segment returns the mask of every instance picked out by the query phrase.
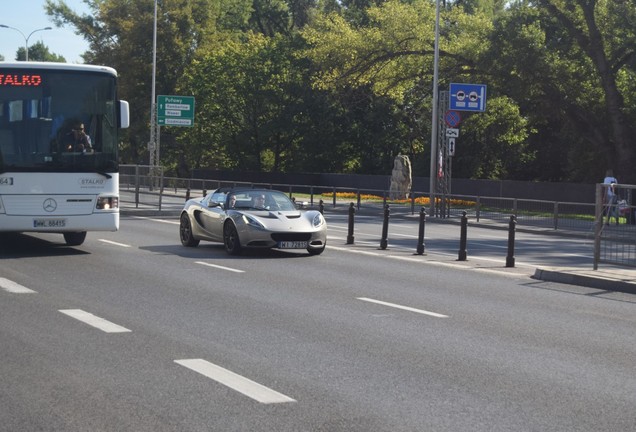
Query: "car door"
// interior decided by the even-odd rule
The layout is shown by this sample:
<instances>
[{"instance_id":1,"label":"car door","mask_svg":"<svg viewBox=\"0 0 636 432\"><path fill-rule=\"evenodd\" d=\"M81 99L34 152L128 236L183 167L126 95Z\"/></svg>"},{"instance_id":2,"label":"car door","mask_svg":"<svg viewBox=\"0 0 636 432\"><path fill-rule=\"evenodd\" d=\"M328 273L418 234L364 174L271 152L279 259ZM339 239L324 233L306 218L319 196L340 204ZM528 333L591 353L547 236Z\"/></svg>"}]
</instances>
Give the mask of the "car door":
<instances>
[{"instance_id":1,"label":"car door","mask_svg":"<svg viewBox=\"0 0 636 432\"><path fill-rule=\"evenodd\" d=\"M204 228L207 232L210 238L215 241L223 241L222 232L223 222L226 216L225 215L224 205L222 202L214 201L211 196L210 199L206 200L203 204L201 222Z\"/></svg>"}]
</instances>

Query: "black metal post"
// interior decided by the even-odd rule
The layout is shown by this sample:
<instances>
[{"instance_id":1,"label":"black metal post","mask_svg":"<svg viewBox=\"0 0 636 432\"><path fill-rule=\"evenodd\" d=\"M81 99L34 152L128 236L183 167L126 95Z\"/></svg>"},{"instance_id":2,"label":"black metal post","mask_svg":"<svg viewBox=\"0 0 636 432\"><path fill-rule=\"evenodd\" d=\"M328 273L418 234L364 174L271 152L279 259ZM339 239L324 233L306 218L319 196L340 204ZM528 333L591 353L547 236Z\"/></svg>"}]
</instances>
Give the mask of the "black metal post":
<instances>
[{"instance_id":1,"label":"black metal post","mask_svg":"<svg viewBox=\"0 0 636 432\"><path fill-rule=\"evenodd\" d=\"M387 248L388 242L387 238L388 236L388 228L390 213L390 209L388 204L385 205L383 223L382 234L382 238L380 244L380 248L383 249L383 250Z\"/></svg>"},{"instance_id":2,"label":"black metal post","mask_svg":"<svg viewBox=\"0 0 636 432\"><path fill-rule=\"evenodd\" d=\"M319 212L322 214L324 214L324 202L321 198L319 201Z\"/></svg>"},{"instance_id":3,"label":"black metal post","mask_svg":"<svg viewBox=\"0 0 636 432\"><path fill-rule=\"evenodd\" d=\"M350 204L348 216L348 234L346 242L346 244L353 244L354 242L354 219L355 209L354 204L352 201Z\"/></svg>"},{"instance_id":4,"label":"black metal post","mask_svg":"<svg viewBox=\"0 0 636 432\"><path fill-rule=\"evenodd\" d=\"M417 254L420 255L424 254L425 249L424 238L425 228L426 216L426 212L423 206L420 211L419 226L418 239L417 250Z\"/></svg>"},{"instance_id":5,"label":"black metal post","mask_svg":"<svg viewBox=\"0 0 636 432\"><path fill-rule=\"evenodd\" d=\"M511 215L510 217L508 235L508 247L506 261L506 267L515 267L514 247L516 226L516 215Z\"/></svg>"},{"instance_id":6,"label":"black metal post","mask_svg":"<svg viewBox=\"0 0 636 432\"><path fill-rule=\"evenodd\" d=\"M463 210L461 219L460 242L460 249L458 255L458 261L467 261L467 253L466 249L467 245L467 224L468 220L466 211Z\"/></svg>"},{"instance_id":7,"label":"black metal post","mask_svg":"<svg viewBox=\"0 0 636 432\"><path fill-rule=\"evenodd\" d=\"M186 191L185 199L187 202L190 198L190 189L189 187Z\"/></svg>"}]
</instances>

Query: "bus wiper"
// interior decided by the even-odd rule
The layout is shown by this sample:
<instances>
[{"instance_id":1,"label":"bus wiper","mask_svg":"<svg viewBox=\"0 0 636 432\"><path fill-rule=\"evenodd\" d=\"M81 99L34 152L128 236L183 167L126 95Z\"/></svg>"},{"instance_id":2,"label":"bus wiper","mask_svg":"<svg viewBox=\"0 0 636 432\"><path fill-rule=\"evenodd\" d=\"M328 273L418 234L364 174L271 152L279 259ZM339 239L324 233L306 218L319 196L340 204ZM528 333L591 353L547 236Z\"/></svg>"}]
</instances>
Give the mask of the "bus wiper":
<instances>
[{"instance_id":1,"label":"bus wiper","mask_svg":"<svg viewBox=\"0 0 636 432\"><path fill-rule=\"evenodd\" d=\"M102 172L97 172L97 174L99 174L107 178L107 179L111 179L112 177L112 176L106 173Z\"/></svg>"}]
</instances>

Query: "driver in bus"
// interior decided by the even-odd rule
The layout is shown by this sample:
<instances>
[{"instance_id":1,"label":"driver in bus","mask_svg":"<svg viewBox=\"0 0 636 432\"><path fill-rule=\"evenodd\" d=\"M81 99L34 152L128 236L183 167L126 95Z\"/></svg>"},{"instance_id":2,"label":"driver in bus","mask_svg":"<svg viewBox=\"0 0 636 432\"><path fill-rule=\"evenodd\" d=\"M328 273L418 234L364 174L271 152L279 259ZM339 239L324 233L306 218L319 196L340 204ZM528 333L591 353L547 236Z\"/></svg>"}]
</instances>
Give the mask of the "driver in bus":
<instances>
[{"instance_id":1,"label":"driver in bus","mask_svg":"<svg viewBox=\"0 0 636 432\"><path fill-rule=\"evenodd\" d=\"M79 121L72 123L72 128L70 132L66 134L65 139L65 145L66 151L71 152L80 152L84 153L89 152L93 152L92 143L89 135L85 132L84 124Z\"/></svg>"}]
</instances>

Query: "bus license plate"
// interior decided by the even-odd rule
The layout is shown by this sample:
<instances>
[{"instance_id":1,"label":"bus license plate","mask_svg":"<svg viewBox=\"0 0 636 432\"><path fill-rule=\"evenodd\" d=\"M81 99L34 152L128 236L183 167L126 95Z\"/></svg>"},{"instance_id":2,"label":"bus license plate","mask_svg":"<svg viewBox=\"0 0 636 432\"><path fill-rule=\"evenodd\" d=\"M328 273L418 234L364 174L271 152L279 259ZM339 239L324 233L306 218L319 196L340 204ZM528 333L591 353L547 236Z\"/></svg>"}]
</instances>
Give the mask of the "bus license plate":
<instances>
[{"instance_id":1,"label":"bus license plate","mask_svg":"<svg viewBox=\"0 0 636 432\"><path fill-rule=\"evenodd\" d=\"M62 228L66 226L66 219L34 219L33 224L33 228Z\"/></svg>"},{"instance_id":2,"label":"bus license plate","mask_svg":"<svg viewBox=\"0 0 636 432\"><path fill-rule=\"evenodd\" d=\"M308 242L306 241L282 241L281 243L280 241L278 247L281 249L303 249L308 247Z\"/></svg>"}]
</instances>

